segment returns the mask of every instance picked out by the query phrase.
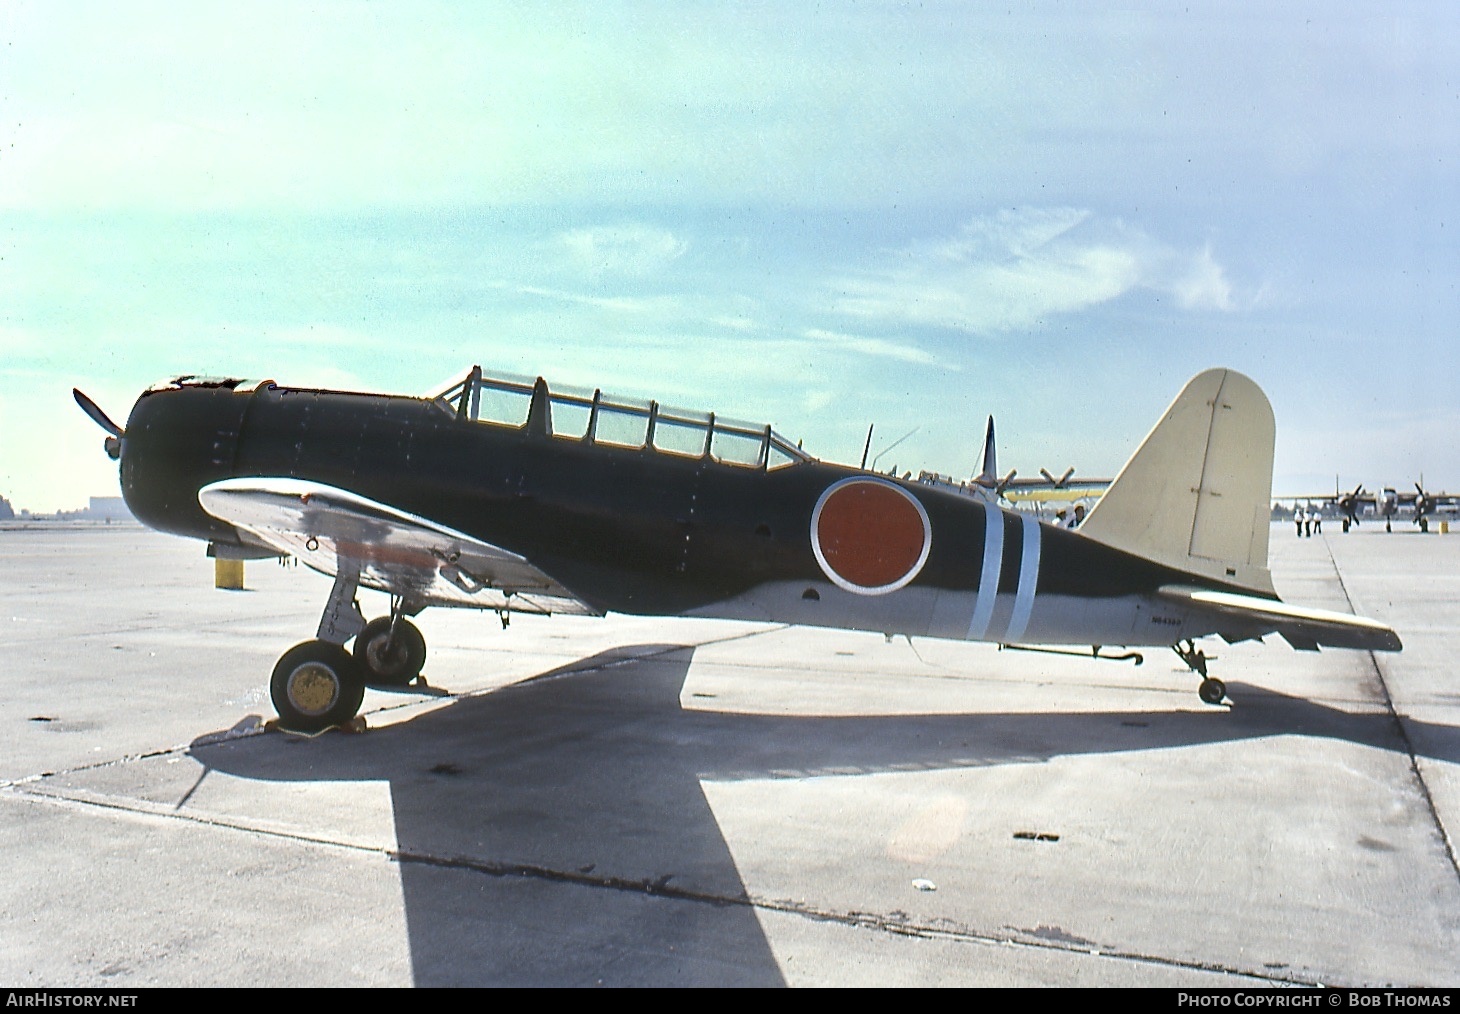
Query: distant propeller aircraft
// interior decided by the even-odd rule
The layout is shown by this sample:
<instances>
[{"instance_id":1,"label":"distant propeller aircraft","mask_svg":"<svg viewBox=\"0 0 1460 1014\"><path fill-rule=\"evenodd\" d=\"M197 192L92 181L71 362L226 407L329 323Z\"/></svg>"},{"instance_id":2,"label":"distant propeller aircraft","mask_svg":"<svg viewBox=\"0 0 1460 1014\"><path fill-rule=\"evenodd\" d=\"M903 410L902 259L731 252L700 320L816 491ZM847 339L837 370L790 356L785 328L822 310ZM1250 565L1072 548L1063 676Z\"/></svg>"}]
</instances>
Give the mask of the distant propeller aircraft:
<instances>
[{"instance_id":1,"label":"distant propeller aircraft","mask_svg":"<svg viewBox=\"0 0 1460 1014\"><path fill-rule=\"evenodd\" d=\"M1029 646L1091 646L1087 657L1104 658L1102 647L1170 646L1201 679L1200 697L1216 705L1226 695L1195 639L1215 634L1232 643L1278 633L1299 651L1329 646L1398 652L1397 633L1375 620L1283 603L1275 593L1267 563L1274 427L1271 407L1256 383L1229 369L1208 370L1186 385L1078 530L1058 528L984 500L812 458L770 428L593 392L551 388L544 380L489 378L477 367L424 397L294 388L243 380L180 375L141 394L123 430L79 390L76 401L107 433L105 451L119 462L122 493L135 517L157 530L208 541L210 554L226 560L294 556L334 580L314 637L285 651L271 673L271 694L283 727L312 732L352 720L368 686L407 686L418 678L426 657L425 637L409 619L431 606L475 607L499 613L630 614L732 618ZM357 600L361 587L387 594L389 611L367 622Z\"/></svg>"},{"instance_id":2,"label":"distant propeller aircraft","mask_svg":"<svg viewBox=\"0 0 1460 1014\"><path fill-rule=\"evenodd\" d=\"M1365 507L1371 508L1376 515L1384 519L1386 531L1392 532L1392 524L1404 508L1410 508L1410 518L1422 532L1428 532L1430 515L1443 505L1453 505L1455 497L1447 492L1432 493L1424 488L1422 479L1415 484L1415 493L1399 492L1393 487L1383 487L1376 493L1366 492L1363 484L1357 485L1352 491L1312 496L1284 497L1279 499L1307 502L1310 506L1315 502L1336 504L1342 516L1343 531L1348 532L1351 526L1360 524L1360 515Z\"/></svg>"},{"instance_id":3,"label":"distant propeller aircraft","mask_svg":"<svg viewBox=\"0 0 1460 1014\"><path fill-rule=\"evenodd\" d=\"M996 503L1003 501L1011 504L1020 501L1046 502L1058 500L1097 499L1111 483L1111 479L1076 477L1073 465L1057 478L1045 468L1038 469L1043 479L1019 478L1015 469L1000 477L997 464L994 419L988 416L981 471L973 477L961 482L936 472L924 471L918 476L921 482L970 495Z\"/></svg>"}]
</instances>

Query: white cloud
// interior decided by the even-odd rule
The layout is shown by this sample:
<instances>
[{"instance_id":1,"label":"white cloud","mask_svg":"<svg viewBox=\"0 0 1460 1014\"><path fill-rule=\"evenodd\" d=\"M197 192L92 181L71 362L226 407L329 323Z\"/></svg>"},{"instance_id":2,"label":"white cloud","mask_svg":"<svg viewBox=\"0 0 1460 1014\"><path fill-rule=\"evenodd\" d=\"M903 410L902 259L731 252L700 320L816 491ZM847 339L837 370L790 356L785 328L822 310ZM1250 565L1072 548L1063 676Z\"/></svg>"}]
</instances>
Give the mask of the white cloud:
<instances>
[{"instance_id":1,"label":"white cloud","mask_svg":"<svg viewBox=\"0 0 1460 1014\"><path fill-rule=\"evenodd\" d=\"M608 276L647 277L663 269L686 252L688 243L665 230L637 224L572 229L560 234L555 241L566 253L572 265L594 279Z\"/></svg>"},{"instance_id":2,"label":"white cloud","mask_svg":"<svg viewBox=\"0 0 1460 1014\"><path fill-rule=\"evenodd\" d=\"M1022 257L1035 256L1038 251L1090 218L1090 212L1069 208L1032 208L1002 212L973 219L963 225L956 237L910 247L913 253L925 249L929 257L957 263L978 260L1000 259L1007 256Z\"/></svg>"},{"instance_id":3,"label":"white cloud","mask_svg":"<svg viewBox=\"0 0 1460 1014\"><path fill-rule=\"evenodd\" d=\"M809 329L804 333L806 338L819 345L862 356L889 358L922 365L935 365L939 362L933 355L918 347L885 339L851 335L819 329ZM956 365L947 368L957 369Z\"/></svg>"},{"instance_id":4,"label":"white cloud","mask_svg":"<svg viewBox=\"0 0 1460 1014\"><path fill-rule=\"evenodd\" d=\"M835 403L839 400L836 392L828 389L810 389L803 395L802 406L806 413L811 414L818 412Z\"/></svg>"},{"instance_id":5,"label":"white cloud","mask_svg":"<svg viewBox=\"0 0 1460 1014\"><path fill-rule=\"evenodd\" d=\"M643 315L648 314L665 315L674 311L679 305L678 298L671 296L644 297L619 295L615 296L590 295L541 286L517 285L502 283L491 283L490 287L508 289L518 294L563 303L583 306L625 315Z\"/></svg>"},{"instance_id":6,"label":"white cloud","mask_svg":"<svg viewBox=\"0 0 1460 1014\"><path fill-rule=\"evenodd\" d=\"M1174 280L1171 287L1181 306L1186 309L1212 309L1226 311L1234 309L1233 291L1223 269L1213 257L1208 246L1194 256L1184 259L1184 273Z\"/></svg>"},{"instance_id":7,"label":"white cloud","mask_svg":"<svg viewBox=\"0 0 1460 1014\"><path fill-rule=\"evenodd\" d=\"M709 318L707 323L730 330L743 333L749 333L753 331L759 326L754 319L746 315L716 315Z\"/></svg>"},{"instance_id":8,"label":"white cloud","mask_svg":"<svg viewBox=\"0 0 1460 1014\"><path fill-rule=\"evenodd\" d=\"M971 220L952 238L911 244L860 274L836 280L835 309L857 317L944 327L981 335L1028 329L1053 315L1068 314L1106 303L1140 288L1172 295L1183 309L1234 309L1233 289L1209 247L1193 253L1172 248L1120 223L1102 222L1086 211L1058 208L1007 211Z\"/></svg>"},{"instance_id":9,"label":"white cloud","mask_svg":"<svg viewBox=\"0 0 1460 1014\"><path fill-rule=\"evenodd\" d=\"M963 142L950 147L948 95L984 103L1007 76L987 60L971 61L961 44L952 70L933 62L920 74L897 73L936 40L952 49L939 19L929 26L898 11L760 9L752 19L734 8L577 4L556 5L388 3L214 3L50 4L13 0L0 28L9 35L0 107L11 136L0 171L0 206L35 208L325 208L612 200L712 192L746 196L798 192L865 194L873 155L895 151L905 164L904 187L934 164L941 179L963 168ZM826 116L826 109L854 109L871 98L878 109L939 109L934 123L908 139L904 119ZM889 145L870 124L893 123L899 143Z\"/></svg>"}]
</instances>

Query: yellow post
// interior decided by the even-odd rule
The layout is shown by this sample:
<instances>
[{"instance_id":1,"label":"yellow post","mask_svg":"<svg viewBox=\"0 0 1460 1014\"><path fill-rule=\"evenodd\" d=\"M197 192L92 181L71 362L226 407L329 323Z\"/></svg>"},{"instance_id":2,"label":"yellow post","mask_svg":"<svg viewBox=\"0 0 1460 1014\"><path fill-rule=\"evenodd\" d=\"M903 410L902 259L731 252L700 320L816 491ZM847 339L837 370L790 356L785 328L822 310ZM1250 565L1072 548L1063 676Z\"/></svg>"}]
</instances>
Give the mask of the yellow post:
<instances>
[{"instance_id":1,"label":"yellow post","mask_svg":"<svg viewBox=\"0 0 1460 1014\"><path fill-rule=\"evenodd\" d=\"M215 589L242 590L244 586L244 561L215 558Z\"/></svg>"},{"instance_id":2,"label":"yellow post","mask_svg":"<svg viewBox=\"0 0 1460 1014\"><path fill-rule=\"evenodd\" d=\"M1449 530L1449 525L1448 521L1440 521L1440 534L1447 534Z\"/></svg>"}]
</instances>

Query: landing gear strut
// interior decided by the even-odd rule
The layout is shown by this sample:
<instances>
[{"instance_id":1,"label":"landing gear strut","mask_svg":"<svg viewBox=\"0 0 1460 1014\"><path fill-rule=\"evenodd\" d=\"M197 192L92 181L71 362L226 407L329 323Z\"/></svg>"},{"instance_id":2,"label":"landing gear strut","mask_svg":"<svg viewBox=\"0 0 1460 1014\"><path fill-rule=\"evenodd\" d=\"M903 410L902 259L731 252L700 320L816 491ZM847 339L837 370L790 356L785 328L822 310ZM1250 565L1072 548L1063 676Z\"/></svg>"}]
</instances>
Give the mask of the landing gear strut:
<instances>
[{"instance_id":1,"label":"landing gear strut","mask_svg":"<svg viewBox=\"0 0 1460 1014\"><path fill-rule=\"evenodd\" d=\"M1188 640L1183 644L1173 645L1173 650L1192 671L1203 677L1198 690L1200 699L1205 703L1218 706L1226 696L1226 685L1217 678L1208 676L1207 665L1209 658L1201 649L1197 648L1192 640Z\"/></svg>"}]
</instances>

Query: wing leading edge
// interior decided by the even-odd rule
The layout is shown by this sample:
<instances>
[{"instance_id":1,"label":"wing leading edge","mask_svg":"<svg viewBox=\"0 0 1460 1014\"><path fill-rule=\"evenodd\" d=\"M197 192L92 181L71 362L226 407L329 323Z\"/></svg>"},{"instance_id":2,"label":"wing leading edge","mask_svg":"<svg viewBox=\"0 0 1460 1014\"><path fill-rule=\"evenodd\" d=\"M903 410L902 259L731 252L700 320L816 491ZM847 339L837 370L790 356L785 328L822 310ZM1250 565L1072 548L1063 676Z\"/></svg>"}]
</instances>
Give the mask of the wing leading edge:
<instances>
[{"instance_id":1,"label":"wing leading edge","mask_svg":"<svg viewBox=\"0 0 1460 1014\"><path fill-rule=\"evenodd\" d=\"M230 524L263 546L297 557L314 570L335 576L343 564L358 569L360 585L401 596L421 605L456 606L546 614L603 615L524 557L434 522L332 486L290 478L240 478L220 481L201 488L197 500L208 513Z\"/></svg>"},{"instance_id":2,"label":"wing leading edge","mask_svg":"<svg viewBox=\"0 0 1460 1014\"><path fill-rule=\"evenodd\" d=\"M1230 642L1276 632L1298 650L1317 650L1321 646L1383 651L1401 651L1403 643L1392 628L1371 619L1327 610L1291 605L1280 601L1242 594L1214 591L1182 585L1168 585L1160 588L1158 593L1162 598L1198 611L1214 614L1231 623L1230 630L1219 630Z\"/></svg>"}]
</instances>

